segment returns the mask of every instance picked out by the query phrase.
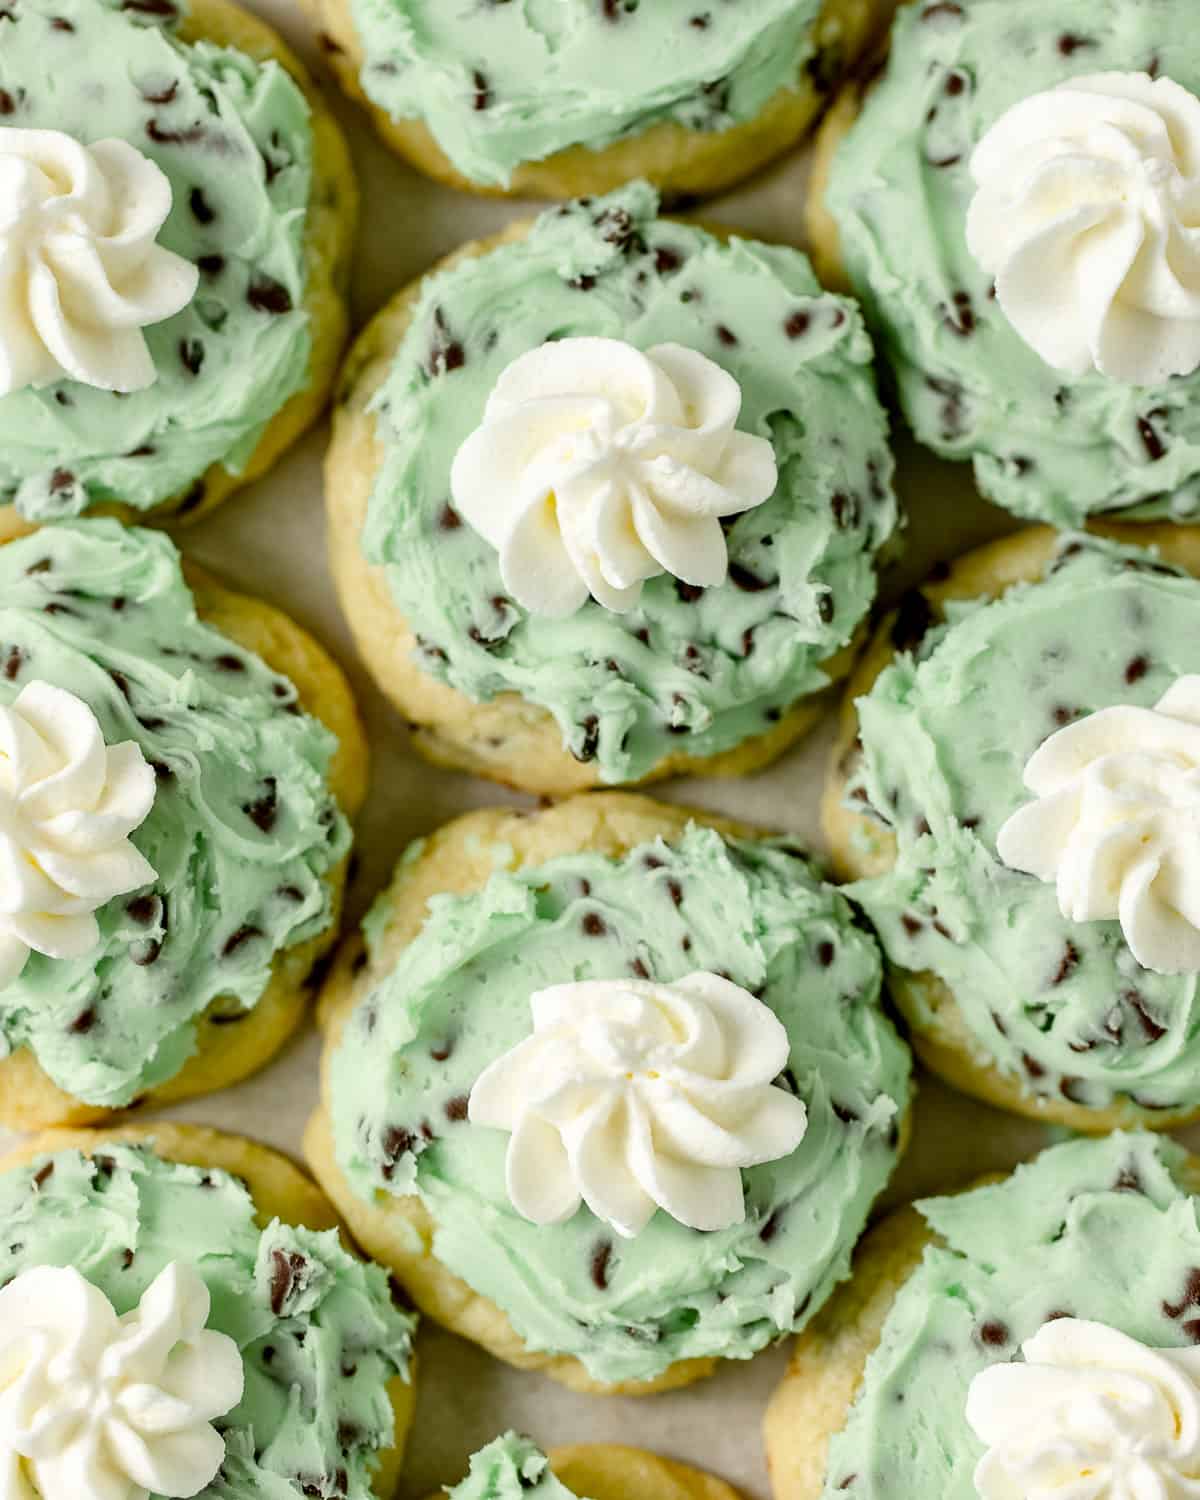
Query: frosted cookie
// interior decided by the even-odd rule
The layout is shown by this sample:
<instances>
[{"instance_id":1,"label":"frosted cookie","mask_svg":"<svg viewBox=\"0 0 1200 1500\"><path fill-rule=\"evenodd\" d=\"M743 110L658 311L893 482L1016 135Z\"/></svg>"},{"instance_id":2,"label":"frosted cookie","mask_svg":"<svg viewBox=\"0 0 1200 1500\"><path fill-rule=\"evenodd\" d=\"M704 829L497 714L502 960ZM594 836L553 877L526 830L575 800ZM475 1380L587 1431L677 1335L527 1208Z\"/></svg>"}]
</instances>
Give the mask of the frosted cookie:
<instances>
[{"instance_id":1,"label":"frosted cookie","mask_svg":"<svg viewBox=\"0 0 1200 1500\"><path fill-rule=\"evenodd\" d=\"M15 1494L46 1500L107 1500L114 1496L197 1497L201 1500L290 1500L313 1495L349 1500L387 1500L394 1490L412 1411L412 1315L394 1306L386 1273L350 1255L340 1241L336 1214L310 1181L284 1158L252 1141L195 1127L162 1125L142 1130L49 1132L0 1161L0 1359L8 1399L0 1407L0 1460Z\"/></svg>"},{"instance_id":2,"label":"frosted cookie","mask_svg":"<svg viewBox=\"0 0 1200 1500\"><path fill-rule=\"evenodd\" d=\"M711 194L756 170L801 137L836 86L892 14L895 0L751 0L734 7L697 8L690 0L658 0L640 7L625 0L569 0L551 7L499 6L463 10L431 0L305 0L331 62L347 91L367 105L383 138L404 157L433 177L469 191L552 198L608 191L634 178L647 177L672 196Z\"/></svg>"},{"instance_id":3,"label":"frosted cookie","mask_svg":"<svg viewBox=\"0 0 1200 1500\"><path fill-rule=\"evenodd\" d=\"M515 1500L525 1496L535 1500L740 1500L729 1485L696 1469L633 1448L595 1444L559 1448L543 1454L531 1441L511 1432L491 1443L472 1457L469 1476L447 1492L450 1500Z\"/></svg>"},{"instance_id":4,"label":"frosted cookie","mask_svg":"<svg viewBox=\"0 0 1200 1500\"><path fill-rule=\"evenodd\" d=\"M310 1164L362 1244L392 1270L427 1314L511 1364L542 1370L576 1389L637 1394L684 1384L710 1372L718 1359L744 1359L809 1318L847 1271L851 1249L903 1146L909 1095L908 1054L879 1006L879 954L846 902L786 843L719 832L698 816L619 793L577 798L534 816L495 809L462 817L410 851L357 937L338 956L320 1006L327 1035L321 1106L305 1138Z\"/></svg>"},{"instance_id":5,"label":"frosted cookie","mask_svg":"<svg viewBox=\"0 0 1200 1500\"><path fill-rule=\"evenodd\" d=\"M825 822L838 870L876 928L893 971L890 987L922 1060L954 1085L1004 1108L1092 1132L1135 1123L1165 1129L1200 1115L1195 1007L1200 962L1191 769L1200 751L1200 538L1195 529L1162 525L1112 531L1156 542L1156 550L1033 528L969 554L909 598L884 625L850 684L825 803Z\"/></svg>"},{"instance_id":6,"label":"frosted cookie","mask_svg":"<svg viewBox=\"0 0 1200 1500\"><path fill-rule=\"evenodd\" d=\"M927 1200L879 1225L864 1241L853 1277L799 1339L787 1374L768 1411L765 1432L775 1500L878 1500L899 1495L955 1500L1010 1500L1016 1496L1183 1495L1200 1479L1195 1434L1200 1417L1200 1235L1195 1194L1200 1185L1200 1164L1174 1143L1151 1135L1118 1135L1054 1147L1003 1181L954 1197Z\"/></svg>"},{"instance_id":7,"label":"frosted cookie","mask_svg":"<svg viewBox=\"0 0 1200 1500\"><path fill-rule=\"evenodd\" d=\"M194 517L265 471L320 413L348 331L344 294L358 198L348 152L332 117L302 67L272 29L227 0L6 0L0 10L0 182L10 205L0 220L0 502L38 523L72 517L97 507L130 516Z\"/></svg>"},{"instance_id":8,"label":"frosted cookie","mask_svg":"<svg viewBox=\"0 0 1200 1500\"><path fill-rule=\"evenodd\" d=\"M349 822L365 794L366 749L349 690L338 668L317 644L279 611L182 569L177 552L163 535L95 519L49 528L0 548L0 1123L19 1129L96 1120L136 1102L163 1102L216 1089L251 1073L275 1053L303 1017L309 972L334 935L350 840Z\"/></svg>"},{"instance_id":9,"label":"frosted cookie","mask_svg":"<svg viewBox=\"0 0 1200 1500\"><path fill-rule=\"evenodd\" d=\"M823 292L798 251L717 236L657 217L655 194L643 183L604 200L567 204L489 244L470 246L423 282L402 292L365 332L350 359L326 470L332 567L360 652L382 688L417 728L416 744L434 759L552 796L693 770L738 775L770 761L817 718L819 694L850 668L851 645L875 595L877 558L898 524L885 417L874 393L871 346L854 303Z\"/></svg>"},{"instance_id":10,"label":"frosted cookie","mask_svg":"<svg viewBox=\"0 0 1200 1500\"><path fill-rule=\"evenodd\" d=\"M1200 512L1200 199L1200 49L1192 0L1129 5L1117 0L916 0L898 12L886 67L872 82L847 87L828 117L811 190L810 227L818 268L849 279L893 368L901 405L918 438L946 457L971 460L982 492L1011 512L1063 526L1080 525L1089 514L1122 512L1134 519L1188 520Z\"/></svg>"}]
</instances>

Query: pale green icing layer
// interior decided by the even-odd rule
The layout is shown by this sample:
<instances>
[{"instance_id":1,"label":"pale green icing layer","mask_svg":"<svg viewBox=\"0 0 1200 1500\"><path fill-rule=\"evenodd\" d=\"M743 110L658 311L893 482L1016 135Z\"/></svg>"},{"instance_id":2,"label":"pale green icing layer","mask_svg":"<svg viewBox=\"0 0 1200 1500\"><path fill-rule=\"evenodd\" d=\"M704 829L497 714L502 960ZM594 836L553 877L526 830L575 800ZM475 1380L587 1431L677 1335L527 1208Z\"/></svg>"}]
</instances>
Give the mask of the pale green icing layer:
<instances>
[{"instance_id":1,"label":"pale green icing layer","mask_svg":"<svg viewBox=\"0 0 1200 1500\"><path fill-rule=\"evenodd\" d=\"M167 30L176 13L172 0L131 0L124 10L111 0L5 0L0 19L0 128L54 129L88 143L115 136L137 147L165 172L173 188L173 208L158 242L201 267L200 287L188 308L144 332L158 374L153 386L122 396L68 380L0 396L0 500L14 500L23 514L40 522L78 515L98 501L117 500L143 511L181 495L183 510L201 503L203 473L216 462L236 474L252 454L267 423L307 379L310 348L303 244L312 179L312 136L307 101L285 70L206 43L181 44Z\"/></svg>"},{"instance_id":2,"label":"pale green icing layer","mask_svg":"<svg viewBox=\"0 0 1200 1500\"><path fill-rule=\"evenodd\" d=\"M0 1285L37 1266L72 1267L103 1292L120 1316L132 1310L163 1267L177 1259L197 1270L212 1298L208 1327L233 1338L244 1355L245 1387L241 1403L215 1424L227 1443L226 1459L215 1478L200 1493L201 1500L297 1500L304 1494L339 1500L372 1500L378 1450L392 1445L395 1424L385 1385L398 1375L408 1376L415 1317L394 1307L385 1272L346 1253L335 1231L319 1233L274 1221L260 1230L246 1187L224 1172L166 1163L145 1149L109 1144L90 1161L73 1150L56 1153L0 1175Z\"/></svg>"},{"instance_id":3,"label":"pale green icing layer","mask_svg":"<svg viewBox=\"0 0 1200 1500\"><path fill-rule=\"evenodd\" d=\"M876 925L890 961L906 969L934 972L951 988L980 1052L1035 1094L1102 1108L1124 1094L1151 1109L1200 1105L1200 1012L1196 974L1164 975L1139 968L1114 921L1075 923L1060 915L1055 886L1003 865L995 849L998 829L1030 796L1023 785L1023 768L1034 749L1063 724L1116 703L1152 707L1179 675L1200 671L1200 581L1165 568L1147 551L1067 539L1048 578L1012 589L997 602L954 607L951 625L930 630L912 655L901 655L858 703L865 756L850 788L891 825L899 847L894 869L849 888Z\"/></svg>"},{"instance_id":4,"label":"pale green icing layer","mask_svg":"<svg viewBox=\"0 0 1200 1500\"><path fill-rule=\"evenodd\" d=\"M538 161L574 145L599 148L666 120L697 131L719 131L756 116L779 89L799 86L806 65L817 88L829 87L844 63L835 31L819 55L814 33L821 0L753 0L705 5L685 0L519 0L515 3L448 4L443 0L352 0L352 11L365 56L359 79L370 99L395 118L422 120L461 174L483 185L504 186L520 163Z\"/></svg>"},{"instance_id":5,"label":"pale green icing layer","mask_svg":"<svg viewBox=\"0 0 1200 1500\"><path fill-rule=\"evenodd\" d=\"M893 1500L897 1496L976 1500L973 1471L984 1450L965 1421L965 1405L970 1382L983 1368L1016 1358L1019 1346L1055 1315L1103 1322L1153 1347L1184 1347L1200 1341L1200 1231L1195 1200L1179 1176L1186 1160L1182 1147L1155 1136L1117 1134L1099 1141L1076 1141L1049 1150L996 1186L918 1205L939 1240L898 1294L846 1425L830 1444L824 1495L829 1500Z\"/></svg>"},{"instance_id":6,"label":"pale green icing layer","mask_svg":"<svg viewBox=\"0 0 1200 1500\"><path fill-rule=\"evenodd\" d=\"M97 912L101 944L88 958L70 960L31 955L19 977L0 991L0 1051L27 1045L52 1079L75 1098L116 1107L175 1075L196 1047L198 1015L219 996L229 1001L201 1026L235 1025L263 994L277 953L328 929L332 919L328 873L347 851L350 831L327 785L334 736L298 709L294 686L199 619L174 546L161 534L123 528L113 521L83 521L46 530L0 548L0 703L8 704L35 678L74 693L92 708L109 744L133 740L158 773L154 807L131 839L159 875L152 886L111 900Z\"/></svg>"},{"instance_id":7,"label":"pale green icing layer","mask_svg":"<svg viewBox=\"0 0 1200 1500\"><path fill-rule=\"evenodd\" d=\"M332 1110L338 1160L357 1194L417 1192L435 1220L434 1253L443 1264L504 1309L529 1348L576 1356L601 1381L649 1379L683 1358L710 1356L743 1358L807 1320L848 1270L850 1251L897 1158L899 1116L908 1098L908 1054L879 1007L880 967L877 949L840 895L817 881L801 857L781 845L723 841L714 831L692 828L676 848L656 841L617 861L584 852L517 874L499 873L476 895L434 898L424 931L358 1008L332 1061ZM584 1207L566 1224L535 1226L512 1209L505 1188L506 1133L472 1125L465 1117L468 1096L481 1070L532 1032L530 997L536 990L565 981L637 975L670 982L696 970L722 971L764 999L788 1029L792 1052L785 1082L808 1104L808 1133L793 1156L745 1172L746 1221L721 1232L696 1233L660 1211L636 1240L619 1240ZM385 901L366 923L368 942L376 949L389 917Z\"/></svg>"},{"instance_id":8,"label":"pale green icing layer","mask_svg":"<svg viewBox=\"0 0 1200 1500\"><path fill-rule=\"evenodd\" d=\"M477 701L509 690L553 713L572 754L595 763L608 784L638 779L669 754L714 755L768 730L788 706L828 684L823 663L850 639L875 598L877 554L898 524L885 419L874 392L871 346L854 303L822 292L802 254L737 239L724 243L694 227L657 219L654 193L642 183L604 200L578 202L543 215L527 238L430 278L376 405L385 457L374 487L363 542L366 557L385 566L392 597L418 637L420 667ZM504 594L496 552L447 506L454 453L481 420L492 387L511 360L548 339L579 335L619 337L642 349L670 341L687 343L730 371L743 387L740 429L771 439L781 472L775 496L728 526L730 577L724 585L702 591L662 575L646 584L639 608L620 616L591 601L567 621L529 615Z\"/></svg>"},{"instance_id":9,"label":"pale green icing layer","mask_svg":"<svg viewBox=\"0 0 1200 1500\"><path fill-rule=\"evenodd\" d=\"M973 188L968 162L974 147L998 117L1020 99L1076 76L1111 70L1152 70L1200 94L1200 48L1193 0L954 0L919 0L899 11L887 70L869 92L860 118L839 150L827 198L840 230L846 265L895 373L902 405L919 438L950 458L971 458L983 492L1009 510L1063 526L1078 525L1088 513L1138 507L1139 516L1192 520L1200 508L1200 372L1153 387L1124 386L1094 372L1078 380L1050 367L1020 338L990 294L990 278L967 251L964 224Z\"/></svg>"},{"instance_id":10,"label":"pale green icing layer","mask_svg":"<svg viewBox=\"0 0 1200 1500\"><path fill-rule=\"evenodd\" d=\"M520 1497L531 1497L535 1500L577 1500L574 1493L561 1484L551 1471L545 1454L528 1439L509 1431L472 1456L469 1476L448 1492L448 1500L516 1500Z\"/></svg>"}]
</instances>

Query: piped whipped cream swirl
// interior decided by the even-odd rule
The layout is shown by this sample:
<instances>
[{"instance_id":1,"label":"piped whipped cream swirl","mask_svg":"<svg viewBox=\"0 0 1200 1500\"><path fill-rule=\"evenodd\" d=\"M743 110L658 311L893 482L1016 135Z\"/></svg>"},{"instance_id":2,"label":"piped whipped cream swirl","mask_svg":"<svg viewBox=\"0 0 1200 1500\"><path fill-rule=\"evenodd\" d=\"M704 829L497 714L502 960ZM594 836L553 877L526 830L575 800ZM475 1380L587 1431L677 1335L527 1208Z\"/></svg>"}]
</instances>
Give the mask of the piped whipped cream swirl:
<instances>
[{"instance_id":1,"label":"piped whipped cream swirl","mask_svg":"<svg viewBox=\"0 0 1200 1500\"><path fill-rule=\"evenodd\" d=\"M176 314L192 300L198 283L198 267L155 243L172 207L172 188L162 169L125 141L111 138L86 146L63 132L6 127L0 130L0 397L22 387L68 378L107 390L129 392L152 385L157 373L141 329Z\"/></svg>"},{"instance_id":2,"label":"piped whipped cream swirl","mask_svg":"<svg viewBox=\"0 0 1200 1500\"><path fill-rule=\"evenodd\" d=\"M244 1381L243 1361L234 1339L206 1328L211 1306L208 1289L192 1267L172 1261L147 1288L137 1309L120 1318L103 1293L72 1268L39 1267L23 1273L0 1291L0 1496L5 1500L146 1500L146 1496L191 1497L212 1481L225 1455L225 1442L210 1423L240 1403Z\"/></svg>"},{"instance_id":3,"label":"piped whipped cream swirl","mask_svg":"<svg viewBox=\"0 0 1200 1500\"><path fill-rule=\"evenodd\" d=\"M78 958L90 952L100 939L94 912L109 899L155 881L156 871L128 839L151 811L156 791L156 775L134 741L108 746L92 709L74 694L36 680L25 687L10 707L0 707L0 988L18 976L32 950L53 958Z\"/></svg>"},{"instance_id":4,"label":"piped whipped cream swirl","mask_svg":"<svg viewBox=\"0 0 1200 1500\"><path fill-rule=\"evenodd\" d=\"M999 830L996 847L1004 863L1056 885L1060 911L1071 922L1118 919L1130 950L1142 967L1164 973L1200 972L1200 674L1180 677L1152 709L1121 704L1100 710L1050 735L1026 762L1024 782L1037 799L1016 811Z\"/></svg>"},{"instance_id":5,"label":"piped whipped cream swirl","mask_svg":"<svg viewBox=\"0 0 1200 1500\"><path fill-rule=\"evenodd\" d=\"M744 989L712 973L700 972L673 983L609 980L569 983L542 990L531 997L534 1033L482 1072L469 1097L469 1117L472 1123L512 1132L507 1154L507 1189L514 1208L535 1223L565 1222L584 1204L623 1237L634 1238L660 1208L688 1227L714 1231L742 1222L745 1212L740 1169L781 1158L795 1149L808 1127L805 1104L773 1083L788 1063L789 1045L784 1026L767 1006Z\"/></svg>"},{"instance_id":6,"label":"piped whipped cream swirl","mask_svg":"<svg viewBox=\"0 0 1200 1500\"><path fill-rule=\"evenodd\" d=\"M1104 1324L1065 1317L1046 1324L1021 1347L1025 1362L995 1364L976 1375L969 1389L966 1419L988 1449L975 1470L975 1486L982 1500L1134 1500L1188 1500L1200 1494L1200 1348L1156 1350Z\"/></svg>"},{"instance_id":7,"label":"piped whipped cream swirl","mask_svg":"<svg viewBox=\"0 0 1200 1500\"><path fill-rule=\"evenodd\" d=\"M994 276L998 302L1019 334L1048 364L1078 377L1093 368L1118 381L1150 385L1200 368L1200 99L1171 79L1140 73L1110 72L1076 78L1020 101L991 125L969 163L977 189L966 219L967 244L978 262Z\"/></svg>"},{"instance_id":8,"label":"piped whipped cream swirl","mask_svg":"<svg viewBox=\"0 0 1200 1500\"><path fill-rule=\"evenodd\" d=\"M777 466L770 441L735 430L742 402L738 381L704 355L677 344L662 344L643 353L621 340L583 336L549 342L517 358L501 375L487 402L482 425L461 445L451 471L453 502L469 524L497 549L505 589L532 613L558 617L573 615L590 596L611 611L626 612L637 606L643 581L665 572L699 588L723 583L729 558L719 518L746 512L767 500L777 487Z\"/></svg>"}]
</instances>

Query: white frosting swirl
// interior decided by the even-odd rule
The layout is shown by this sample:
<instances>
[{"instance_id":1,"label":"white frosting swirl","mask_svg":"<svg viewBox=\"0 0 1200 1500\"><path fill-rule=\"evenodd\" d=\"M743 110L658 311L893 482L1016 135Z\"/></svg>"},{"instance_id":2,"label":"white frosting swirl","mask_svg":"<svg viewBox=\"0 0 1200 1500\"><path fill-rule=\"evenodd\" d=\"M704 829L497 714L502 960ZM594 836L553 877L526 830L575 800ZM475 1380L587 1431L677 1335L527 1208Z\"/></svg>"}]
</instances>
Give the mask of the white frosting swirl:
<instances>
[{"instance_id":1,"label":"white frosting swirl","mask_svg":"<svg viewBox=\"0 0 1200 1500\"><path fill-rule=\"evenodd\" d=\"M0 396L29 385L67 378L108 390L127 392L151 385L157 375L141 329L177 313L191 301L198 283L198 267L155 244L173 203L170 182L161 169L130 144L116 139L101 140L88 147L61 131L0 128Z\"/></svg>"},{"instance_id":2,"label":"white frosting swirl","mask_svg":"<svg viewBox=\"0 0 1200 1500\"><path fill-rule=\"evenodd\" d=\"M1017 810L998 831L997 849L1006 864L1056 884L1060 911L1073 922L1118 918L1130 950L1142 967L1164 973L1200 972L1200 675L1181 676L1152 709L1121 704L1100 710L1052 734L1029 758L1023 780L1038 799Z\"/></svg>"},{"instance_id":3,"label":"white frosting swirl","mask_svg":"<svg viewBox=\"0 0 1200 1500\"><path fill-rule=\"evenodd\" d=\"M677 344L662 344L643 353L620 340L582 336L547 343L517 358L501 375L485 407L483 424L463 443L452 466L451 487L455 505L468 522L498 551L504 586L530 612L561 618L576 612L590 596L610 610L623 613L636 607L644 580L666 572L696 587L721 584L729 562L719 518L745 512L770 498L777 484L777 468L771 442L736 430L742 395L737 381L705 356Z\"/></svg>"},{"instance_id":4,"label":"white frosting swirl","mask_svg":"<svg viewBox=\"0 0 1200 1500\"><path fill-rule=\"evenodd\" d=\"M516 1211L537 1224L568 1220L582 1203L619 1234L632 1239L647 1225L658 1207L692 1229L717 1230L743 1221L745 1211L740 1169L784 1157L798 1146L808 1125L804 1102L772 1084L788 1062L789 1044L785 1028L769 1008L741 987L705 971L671 984L615 980L568 983L540 991L532 997L533 1034L482 1072L469 1097L469 1118L476 1124L512 1132L507 1155L507 1190Z\"/></svg>"},{"instance_id":5,"label":"white frosting swirl","mask_svg":"<svg viewBox=\"0 0 1200 1500\"><path fill-rule=\"evenodd\" d=\"M0 1291L0 1500L146 1500L147 1495L193 1497L213 1479L225 1455L225 1442L210 1424L241 1401L244 1378L242 1359L234 1339L205 1328L211 1307L207 1287L191 1267L172 1261L146 1290L137 1309L119 1318L105 1295L72 1268L41 1267L24 1272Z\"/></svg>"},{"instance_id":6,"label":"white frosting swirl","mask_svg":"<svg viewBox=\"0 0 1200 1500\"><path fill-rule=\"evenodd\" d=\"M967 242L972 254L995 278L997 300L1018 333L1049 365L1078 376L1094 368L1123 383L1154 384L1200 367L1200 99L1174 81L1138 73L1110 72L1071 79L1054 89L1025 98L999 118L978 144L970 163L977 190L967 215Z\"/></svg>"},{"instance_id":7,"label":"white frosting swirl","mask_svg":"<svg viewBox=\"0 0 1200 1500\"><path fill-rule=\"evenodd\" d=\"M975 1487L983 1500L1193 1500L1200 1495L1200 1349L1153 1349L1101 1323L1065 1318L1047 1323L1021 1347L1025 1362L994 1364L973 1378L967 1400L967 1421L988 1449L975 1470Z\"/></svg>"},{"instance_id":8,"label":"white frosting swirl","mask_svg":"<svg viewBox=\"0 0 1200 1500\"><path fill-rule=\"evenodd\" d=\"M94 912L113 897L153 882L157 873L127 838L147 817L155 798L156 776L134 741L106 747L101 727L88 705L71 693L37 680L25 686L11 706L0 708L0 988L18 976L31 949L55 959L86 956L100 940Z\"/></svg>"}]
</instances>

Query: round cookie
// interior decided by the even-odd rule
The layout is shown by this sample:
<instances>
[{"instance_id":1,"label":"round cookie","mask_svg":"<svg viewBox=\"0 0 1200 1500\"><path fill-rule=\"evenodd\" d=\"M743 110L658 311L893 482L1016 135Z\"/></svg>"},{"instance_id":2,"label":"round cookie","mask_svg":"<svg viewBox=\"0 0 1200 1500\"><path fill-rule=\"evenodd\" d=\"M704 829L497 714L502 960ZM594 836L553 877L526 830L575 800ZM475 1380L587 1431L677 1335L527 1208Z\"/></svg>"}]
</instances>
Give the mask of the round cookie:
<instances>
[{"instance_id":1,"label":"round cookie","mask_svg":"<svg viewBox=\"0 0 1200 1500\"><path fill-rule=\"evenodd\" d=\"M265 473L317 418L327 401L349 329L346 290L358 210L357 189L346 141L302 64L268 25L228 0L157 0L154 5L111 6L100 0L15 0L9 7L0 71L0 128L60 130L87 144L101 136L129 141L167 175L175 199L159 243L200 268L197 291L183 310L144 331L156 374L149 388L116 394L69 378L0 395L0 518L13 510L41 523L99 510L131 518L193 519Z\"/></svg>"},{"instance_id":2,"label":"round cookie","mask_svg":"<svg viewBox=\"0 0 1200 1500\"><path fill-rule=\"evenodd\" d=\"M1200 1102L1190 1090L1191 979L1150 972L1133 961L1116 921L1069 922L1059 911L1054 887L1005 866L995 851L996 831L1007 815L1029 799L1021 777L1027 754L1060 725L1111 703L1153 704L1176 672L1186 672L1187 641L1163 624L1163 609L1200 607L1200 594L1175 569L1200 576L1200 534L1193 528L1166 525L1096 527L1103 537L1064 536L1034 527L966 554L904 600L882 623L848 685L821 811L835 870L876 925L890 964L889 991L906 1020L914 1049L927 1066L956 1087L1003 1109L1088 1132L1124 1127L1172 1128L1200 1114ZM871 801L881 775L904 806L881 823Z\"/></svg>"},{"instance_id":3,"label":"round cookie","mask_svg":"<svg viewBox=\"0 0 1200 1500\"><path fill-rule=\"evenodd\" d=\"M657 218L651 190L637 185L602 203L568 205L453 257L423 283L406 289L370 324L348 360L326 468L330 552L335 581L360 651L380 686L414 725L416 746L432 760L557 797L604 784L634 784L684 772L742 776L772 760L817 721L827 685L846 674L875 591L875 564L897 527L885 419L873 391L870 347L854 304L823 294L797 251L713 237L702 230ZM506 593L496 552L447 502L454 453L480 419L489 389L509 363L546 339L586 335L622 338L639 348L678 338L733 373L743 388L741 428L771 439L781 478L773 497L726 524L729 565L726 582L703 589L662 574L647 581L637 606L621 614L591 599L566 620L527 612Z\"/></svg>"},{"instance_id":4,"label":"round cookie","mask_svg":"<svg viewBox=\"0 0 1200 1500\"><path fill-rule=\"evenodd\" d=\"M587 1444L553 1448L544 1454L530 1441L510 1432L472 1456L470 1476L448 1491L449 1500L516 1500L520 1496L532 1496L534 1500L645 1500L740 1500L736 1492L727 1484L694 1468L633 1448L615 1445Z\"/></svg>"},{"instance_id":5,"label":"round cookie","mask_svg":"<svg viewBox=\"0 0 1200 1500\"><path fill-rule=\"evenodd\" d=\"M366 924L367 941L349 939L335 960L318 1012L326 1033L321 1104L305 1135L307 1160L362 1244L394 1271L423 1312L507 1362L590 1392L642 1394L683 1385L711 1372L718 1358L748 1358L773 1337L803 1323L845 1272L854 1242L902 1147L907 1128L909 1073L905 1051L879 1007L874 946L835 891L818 883L788 844L750 841L729 823L620 793L575 798L538 814L491 810L468 814L412 848ZM743 1221L702 1233L659 1211L629 1238L584 1208L562 1222L534 1224L513 1209L505 1185L505 1135L471 1121L470 1093L483 1068L529 1032L529 996L562 977L667 981L718 969L765 1000L786 1027L782 1079L807 1105L807 1131L791 1155L742 1172ZM488 994L482 1023L470 1024L484 990ZM442 997L429 1013L416 996ZM394 1087L402 1057L406 1087Z\"/></svg>"},{"instance_id":6,"label":"round cookie","mask_svg":"<svg viewBox=\"0 0 1200 1500\"><path fill-rule=\"evenodd\" d=\"M0 1285L35 1265L72 1265L125 1312L172 1258L196 1263L214 1296L209 1327L233 1335L244 1352L247 1373L244 1400L223 1427L229 1459L201 1500L247 1500L265 1493L304 1493L346 1471L339 1493L349 1500L386 1500L396 1489L415 1401L411 1348L415 1319L393 1305L386 1276L354 1258L340 1243L342 1227L336 1213L314 1184L286 1158L252 1140L196 1126L160 1122L151 1126L43 1132L0 1158L0 1196L12 1242L0 1250ZM327 1474L289 1470L292 1459L326 1459ZM314 1383L323 1393L321 1408L305 1403Z\"/></svg>"},{"instance_id":7,"label":"round cookie","mask_svg":"<svg viewBox=\"0 0 1200 1500\"><path fill-rule=\"evenodd\" d=\"M1082 374L1046 363L1017 330L997 300L995 276L968 248L966 220L976 187L971 166L974 150L996 121L1020 101L1079 78L1140 72L1200 93L1200 58L1189 0L1131 7L1112 0L915 0L899 9L886 55L843 87L822 124L808 193L807 222L814 263L826 285L854 288L890 369L900 405L918 439L946 458L972 461L977 483L986 497L1020 516L1065 527L1083 525L1089 515L1118 513L1125 519L1190 521L1200 508L1200 373L1128 382L1090 368ZM1091 285L1055 285L1046 308L1070 306L1072 295L1092 313L1106 274L1115 275L1120 251ZM1040 254L1046 277L1068 274L1048 240ZM1030 176L1041 157L1029 148Z\"/></svg>"},{"instance_id":8,"label":"round cookie","mask_svg":"<svg viewBox=\"0 0 1200 1500\"><path fill-rule=\"evenodd\" d=\"M513 10L457 16L425 0L304 0L332 66L348 93L366 105L383 140L421 171L462 191L557 199L609 191L641 176L655 183L669 200L712 194L751 174L802 137L833 89L892 15L895 0L759 0L728 15L666 0L647 7L569 0L558 15Z\"/></svg>"},{"instance_id":9,"label":"round cookie","mask_svg":"<svg viewBox=\"0 0 1200 1500\"><path fill-rule=\"evenodd\" d=\"M93 519L44 530L0 548L4 603L0 610L0 701L9 706L32 681L48 680L87 701L111 740L134 741L155 770L154 807L133 838L158 874L154 883L111 900L98 911L99 947L79 958L30 955L18 977L0 989L0 1123L18 1130L98 1121L133 1103L160 1104L212 1091L250 1075L273 1056L304 1018L312 967L333 939L347 863L348 824L366 796L366 746L348 686L328 654L287 616L188 567L186 582L177 553L164 536ZM218 884L228 905L205 904Z\"/></svg>"},{"instance_id":10,"label":"round cookie","mask_svg":"<svg viewBox=\"0 0 1200 1500\"><path fill-rule=\"evenodd\" d=\"M775 1500L823 1500L843 1493L864 1500L900 1493L975 1500L973 1474L984 1445L971 1432L964 1410L971 1378L992 1364L1014 1360L1020 1345L1048 1321L1063 1317L1096 1320L1159 1349L1195 1344L1195 1256L1200 1244L1194 1195L1200 1188L1200 1162L1160 1136L1118 1134L1056 1146L1004 1179L953 1197L933 1199L888 1217L864 1238L853 1275L801 1336L765 1417L764 1432Z\"/></svg>"}]
</instances>

